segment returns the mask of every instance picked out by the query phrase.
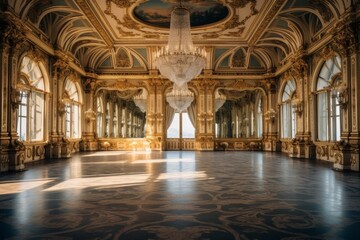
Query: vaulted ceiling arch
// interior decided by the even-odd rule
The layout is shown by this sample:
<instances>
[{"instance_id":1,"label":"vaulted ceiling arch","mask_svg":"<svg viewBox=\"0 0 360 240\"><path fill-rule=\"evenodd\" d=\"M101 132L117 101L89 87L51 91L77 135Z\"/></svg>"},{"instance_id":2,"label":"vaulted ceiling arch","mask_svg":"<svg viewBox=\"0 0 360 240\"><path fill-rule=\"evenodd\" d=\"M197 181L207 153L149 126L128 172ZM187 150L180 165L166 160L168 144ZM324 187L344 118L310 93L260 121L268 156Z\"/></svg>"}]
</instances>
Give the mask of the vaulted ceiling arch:
<instances>
[{"instance_id":1,"label":"vaulted ceiling arch","mask_svg":"<svg viewBox=\"0 0 360 240\"><path fill-rule=\"evenodd\" d=\"M41 24L40 23L45 16L51 13L67 13L65 14L69 17L65 17L69 22L72 18L76 18L76 17L80 18L84 18L84 16L81 12L81 11L76 10L69 7L57 6L59 7L49 7L46 9L44 9L38 17L37 22L35 23L37 27Z\"/></svg>"},{"instance_id":2,"label":"vaulted ceiling arch","mask_svg":"<svg viewBox=\"0 0 360 240\"><path fill-rule=\"evenodd\" d=\"M95 72L117 74L132 74L136 72L144 72L156 69L153 64L153 52L156 46L163 46L168 36L168 30L165 25L170 22L169 14L177 1L148 0L144 1L92 0L1 0L0 8L17 17L24 23L25 29L29 29L44 42L47 48L60 49L70 56L85 69L91 69ZM205 47L208 52L207 66L214 71L227 71L242 75L262 72L266 74L270 70L283 65L301 49L306 49L317 44L325 35L332 34L330 29L355 11L359 0L243 0L239 1L231 0L197 0L191 2L191 9L195 11L194 17L197 22L202 22L192 31L195 45ZM117 66L117 52L121 48L126 50L130 65L126 61L126 67ZM215 23L207 21L208 13L215 14L224 10L228 13ZM236 52L243 48L243 56L234 64ZM184 2L189 5L189 0ZM135 15L135 9L139 10Z\"/></svg>"},{"instance_id":3,"label":"vaulted ceiling arch","mask_svg":"<svg viewBox=\"0 0 360 240\"><path fill-rule=\"evenodd\" d=\"M302 7L300 8L293 8L280 11L282 12L278 15L284 15L288 14L289 15L293 13L310 13L315 15L321 22L324 26L326 21L325 21L323 16L321 15L317 9L308 7Z\"/></svg>"}]
</instances>

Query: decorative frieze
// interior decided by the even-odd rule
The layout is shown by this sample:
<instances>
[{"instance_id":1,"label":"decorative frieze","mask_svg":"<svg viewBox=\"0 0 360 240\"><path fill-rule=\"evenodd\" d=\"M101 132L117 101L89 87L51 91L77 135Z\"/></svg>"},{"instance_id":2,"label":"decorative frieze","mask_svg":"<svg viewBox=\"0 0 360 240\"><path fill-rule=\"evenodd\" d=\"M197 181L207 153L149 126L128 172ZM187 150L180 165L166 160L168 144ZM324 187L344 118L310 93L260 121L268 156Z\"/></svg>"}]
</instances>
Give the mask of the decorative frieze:
<instances>
[{"instance_id":1,"label":"decorative frieze","mask_svg":"<svg viewBox=\"0 0 360 240\"><path fill-rule=\"evenodd\" d=\"M351 25L347 25L345 26L341 25L342 28L339 30L335 29L336 32L333 35L333 47L338 50L340 54L344 56L348 56L356 52L356 39L354 27Z\"/></svg>"}]
</instances>

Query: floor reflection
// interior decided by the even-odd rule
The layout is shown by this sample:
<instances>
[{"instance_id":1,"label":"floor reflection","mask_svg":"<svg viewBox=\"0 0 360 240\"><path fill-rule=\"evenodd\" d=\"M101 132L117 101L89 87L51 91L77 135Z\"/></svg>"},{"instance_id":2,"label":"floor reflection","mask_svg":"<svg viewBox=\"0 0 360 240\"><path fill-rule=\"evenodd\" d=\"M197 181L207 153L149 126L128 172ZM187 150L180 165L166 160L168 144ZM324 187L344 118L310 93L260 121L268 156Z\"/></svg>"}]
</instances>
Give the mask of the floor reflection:
<instances>
[{"instance_id":1,"label":"floor reflection","mask_svg":"<svg viewBox=\"0 0 360 240\"><path fill-rule=\"evenodd\" d=\"M0 182L0 195L12 194L19 193L35 188L39 187L50 182L55 181L52 179L33 179L35 180L31 180L13 181L8 181Z\"/></svg>"},{"instance_id":2,"label":"floor reflection","mask_svg":"<svg viewBox=\"0 0 360 240\"><path fill-rule=\"evenodd\" d=\"M74 178L60 183L54 186L44 190L45 191L58 191L70 189L75 189L94 188L114 186L121 187L132 186L144 183L149 179L150 175L148 174L125 174L127 175L115 176L92 177L80 178Z\"/></svg>"},{"instance_id":3,"label":"floor reflection","mask_svg":"<svg viewBox=\"0 0 360 240\"><path fill-rule=\"evenodd\" d=\"M279 154L251 152L129 152L101 152L88 154L76 154L70 160L51 161L29 167L28 171L0 176L0 239L167 239L171 236L176 239L356 239L360 234L360 178L358 173L343 173L331 171L331 165L308 160L291 159Z\"/></svg>"}]
</instances>

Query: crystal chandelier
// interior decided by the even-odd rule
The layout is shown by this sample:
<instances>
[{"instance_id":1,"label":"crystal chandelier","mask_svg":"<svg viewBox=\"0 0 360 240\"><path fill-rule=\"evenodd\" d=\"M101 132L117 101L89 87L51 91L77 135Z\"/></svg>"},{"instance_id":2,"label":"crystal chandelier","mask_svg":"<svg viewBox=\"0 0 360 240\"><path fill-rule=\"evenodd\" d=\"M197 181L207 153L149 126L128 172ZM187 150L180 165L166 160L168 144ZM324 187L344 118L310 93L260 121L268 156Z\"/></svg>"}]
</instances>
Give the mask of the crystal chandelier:
<instances>
[{"instance_id":1,"label":"crystal chandelier","mask_svg":"<svg viewBox=\"0 0 360 240\"><path fill-rule=\"evenodd\" d=\"M142 111L140 112L146 112L147 102L147 95L145 91L143 89L142 93L139 94L133 97L134 102L137 107Z\"/></svg>"},{"instance_id":2,"label":"crystal chandelier","mask_svg":"<svg viewBox=\"0 0 360 240\"><path fill-rule=\"evenodd\" d=\"M194 99L194 94L187 88L187 84L186 84L181 87L179 87L174 84L172 91L166 94L166 99L169 104L175 111L180 113L186 110L191 104Z\"/></svg>"},{"instance_id":3,"label":"crystal chandelier","mask_svg":"<svg viewBox=\"0 0 360 240\"><path fill-rule=\"evenodd\" d=\"M220 94L218 90L215 93L215 112L216 112L222 107L226 100L226 96L222 94Z\"/></svg>"},{"instance_id":4,"label":"crystal chandelier","mask_svg":"<svg viewBox=\"0 0 360 240\"><path fill-rule=\"evenodd\" d=\"M162 75L180 87L187 83L200 74L206 63L205 53L204 49L199 49L194 47L191 35L190 22L190 14L189 10L183 7L180 2L180 6L175 8L171 13L170 32L167 46L156 50L154 63Z\"/></svg>"}]
</instances>

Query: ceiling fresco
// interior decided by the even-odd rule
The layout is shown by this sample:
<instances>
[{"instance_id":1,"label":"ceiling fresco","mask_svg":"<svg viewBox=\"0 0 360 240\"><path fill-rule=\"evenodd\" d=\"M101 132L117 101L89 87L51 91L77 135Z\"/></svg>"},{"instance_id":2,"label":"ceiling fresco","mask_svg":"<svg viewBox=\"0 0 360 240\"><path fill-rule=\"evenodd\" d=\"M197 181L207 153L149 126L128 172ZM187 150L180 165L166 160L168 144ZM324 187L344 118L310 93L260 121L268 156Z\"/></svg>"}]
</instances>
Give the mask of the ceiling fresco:
<instances>
[{"instance_id":1,"label":"ceiling fresco","mask_svg":"<svg viewBox=\"0 0 360 240\"><path fill-rule=\"evenodd\" d=\"M228 8L222 4L219 3L215 0L199 0L201 1L189 2L184 2L182 6L190 10L190 17L191 27L199 27L208 25L213 24L225 19L228 16L229 12ZM180 6L179 3L170 2L165 0L150 0L143 3L133 9L133 14L136 18L142 22L151 26L165 28L170 28L170 18L171 12L176 6Z\"/></svg>"},{"instance_id":2,"label":"ceiling fresco","mask_svg":"<svg viewBox=\"0 0 360 240\"><path fill-rule=\"evenodd\" d=\"M192 16L191 20L193 41L196 46L203 47L207 52L207 69L215 76L240 76L259 77L283 72L295 56L307 51L314 51L323 45L322 39L332 39L332 29L339 25L344 17L358 0L242 0L182 0L182 4L190 10ZM4 15L12 16L11 21L16 18L27 21L17 22L13 25L22 25L23 29L28 29L33 42L42 42L42 49L50 54L61 52L71 58L80 70L112 75L118 74L146 76L156 68L153 64L153 56L157 47L166 45L169 32L169 19L172 9L179 4L179 0L31 0L0 0L1 3L7 3L9 7L5 8L0 4Z\"/></svg>"},{"instance_id":3,"label":"ceiling fresco","mask_svg":"<svg viewBox=\"0 0 360 240\"><path fill-rule=\"evenodd\" d=\"M78 2L87 2L79 6L84 10L91 21L99 21L105 29L107 35L112 38L114 42L124 42L130 39L136 39L140 41L147 40L166 40L169 32L170 18L171 11L174 7L179 6L179 1L169 0L140 0L136 1L114 0L97 0L91 1L75 0ZM259 0L183 0L182 5L190 10L191 18L192 34L195 40L216 39L232 39L235 41L244 41L256 29L250 27L260 20L258 16L261 11L265 11L273 4L274 0L269 1Z\"/></svg>"}]
</instances>

